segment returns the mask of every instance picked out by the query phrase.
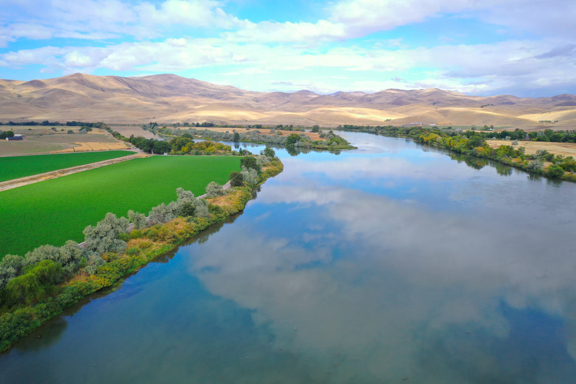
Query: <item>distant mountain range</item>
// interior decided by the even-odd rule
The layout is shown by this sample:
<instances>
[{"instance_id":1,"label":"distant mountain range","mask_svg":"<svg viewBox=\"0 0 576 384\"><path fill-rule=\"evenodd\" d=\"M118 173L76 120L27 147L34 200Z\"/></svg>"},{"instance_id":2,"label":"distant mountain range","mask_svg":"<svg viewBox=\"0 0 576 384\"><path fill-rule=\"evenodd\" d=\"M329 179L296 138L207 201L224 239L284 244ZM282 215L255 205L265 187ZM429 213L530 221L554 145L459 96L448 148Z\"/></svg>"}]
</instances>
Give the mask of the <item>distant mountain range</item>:
<instances>
[{"instance_id":1,"label":"distant mountain range","mask_svg":"<svg viewBox=\"0 0 576 384\"><path fill-rule=\"evenodd\" d=\"M337 126L341 124L398 125L414 123L461 126L470 125L484 125L530 127L543 125L538 121L552 121L544 126L576 129L576 95L564 95L542 98L520 98L508 95L486 97L470 96L455 92L437 89L409 90L390 89L370 94L359 92L339 92L329 95L321 95L305 90L292 93L276 92L254 92L172 75L160 75L137 77L96 76L79 73L58 78L28 81L0 80L0 121L103 121L110 124L143 123L154 121L165 123L207 121L222 124L281 124Z\"/></svg>"}]
</instances>

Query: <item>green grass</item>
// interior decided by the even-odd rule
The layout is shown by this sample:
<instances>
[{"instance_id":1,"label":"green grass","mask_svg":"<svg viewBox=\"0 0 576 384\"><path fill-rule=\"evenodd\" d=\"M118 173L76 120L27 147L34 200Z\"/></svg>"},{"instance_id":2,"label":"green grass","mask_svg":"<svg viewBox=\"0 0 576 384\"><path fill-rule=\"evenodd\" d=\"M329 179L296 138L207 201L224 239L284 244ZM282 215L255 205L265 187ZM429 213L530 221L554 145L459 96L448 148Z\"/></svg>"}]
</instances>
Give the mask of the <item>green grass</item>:
<instances>
[{"instance_id":1,"label":"green grass","mask_svg":"<svg viewBox=\"0 0 576 384\"><path fill-rule=\"evenodd\" d=\"M69 239L79 242L85 241L82 232L87 225L94 225L102 219L108 211L124 217L130 209L147 214L151 208L163 202L168 203L176 199L176 189L180 187L191 191L197 196L205 193L205 187L211 180L223 184L227 182L229 173L234 170L240 170L240 157L222 156L156 156L147 158L136 159L1 192L0 197L0 259L7 254L23 254L43 244L62 245Z\"/></svg>"},{"instance_id":2,"label":"green grass","mask_svg":"<svg viewBox=\"0 0 576 384\"><path fill-rule=\"evenodd\" d=\"M43 173L97 162L126 156L134 154L136 152L120 151L110 151L106 152L97 152L81 153L59 154L28 156L0 157L0 182L11 180Z\"/></svg>"}]
</instances>

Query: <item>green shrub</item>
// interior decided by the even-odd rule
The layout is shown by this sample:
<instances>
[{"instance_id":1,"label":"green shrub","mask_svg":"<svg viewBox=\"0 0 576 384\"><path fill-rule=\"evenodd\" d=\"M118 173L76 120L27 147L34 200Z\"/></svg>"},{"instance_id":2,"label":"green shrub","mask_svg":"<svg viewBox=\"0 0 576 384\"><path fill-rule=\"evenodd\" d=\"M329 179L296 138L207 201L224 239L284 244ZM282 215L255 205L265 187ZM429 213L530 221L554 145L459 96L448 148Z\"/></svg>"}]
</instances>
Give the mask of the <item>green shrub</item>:
<instances>
[{"instance_id":1,"label":"green shrub","mask_svg":"<svg viewBox=\"0 0 576 384\"><path fill-rule=\"evenodd\" d=\"M138 229L136 229L132 231L129 236L130 239L138 239L143 237L143 233L142 230Z\"/></svg>"},{"instance_id":2,"label":"green shrub","mask_svg":"<svg viewBox=\"0 0 576 384\"><path fill-rule=\"evenodd\" d=\"M151 247L152 243L148 241L144 241L139 244L141 249L147 249Z\"/></svg>"},{"instance_id":3,"label":"green shrub","mask_svg":"<svg viewBox=\"0 0 576 384\"><path fill-rule=\"evenodd\" d=\"M29 304L35 301L41 300L54 292L56 288L55 284L59 282L63 274L62 267L58 264L51 260L45 260L40 262L31 268L24 274L11 280L6 287L7 299L9 303L14 304L25 302Z\"/></svg>"},{"instance_id":4,"label":"green shrub","mask_svg":"<svg viewBox=\"0 0 576 384\"><path fill-rule=\"evenodd\" d=\"M218 205L209 204L208 206L209 212L215 215L225 213L225 210L221 207Z\"/></svg>"},{"instance_id":5,"label":"green shrub","mask_svg":"<svg viewBox=\"0 0 576 384\"><path fill-rule=\"evenodd\" d=\"M117 238L120 240L124 241L128 241L130 239L130 235L127 233L121 233L119 234L118 234Z\"/></svg>"},{"instance_id":6,"label":"green shrub","mask_svg":"<svg viewBox=\"0 0 576 384\"><path fill-rule=\"evenodd\" d=\"M231 180L231 186L234 187L238 187L242 186L244 181L241 173L237 171L234 171L230 173L230 175L229 179Z\"/></svg>"},{"instance_id":7,"label":"green shrub","mask_svg":"<svg viewBox=\"0 0 576 384\"><path fill-rule=\"evenodd\" d=\"M547 168L547 169L545 173L546 176L552 178L560 178L564 175L565 171L559 165L553 164Z\"/></svg>"},{"instance_id":8,"label":"green shrub","mask_svg":"<svg viewBox=\"0 0 576 384\"><path fill-rule=\"evenodd\" d=\"M136 247L132 247L128 249L127 248L126 254L130 256L134 256L139 255L141 251L140 248Z\"/></svg>"}]
</instances>

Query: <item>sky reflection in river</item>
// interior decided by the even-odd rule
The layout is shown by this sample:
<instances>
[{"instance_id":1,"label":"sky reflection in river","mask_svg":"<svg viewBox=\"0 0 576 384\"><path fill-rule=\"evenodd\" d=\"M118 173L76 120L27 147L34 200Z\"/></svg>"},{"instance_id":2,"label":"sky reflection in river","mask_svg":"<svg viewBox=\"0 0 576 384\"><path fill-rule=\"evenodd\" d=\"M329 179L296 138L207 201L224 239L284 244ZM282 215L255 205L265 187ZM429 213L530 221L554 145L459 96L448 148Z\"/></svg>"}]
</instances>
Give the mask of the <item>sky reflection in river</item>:
<instances>
[{"instance_id":1,"label":"sky reflection in river","mask_svg":"<svg viewBox=\"0 0 576 384\"><path fill-rule=\"evenodd\" d=\"M50 345L35 346L33 335L14 351L0 358L0 370L15 383L48 370L45 382L121 382L372 383L379 382L460 383L569 383L576 375L575 252L573 208L576 184L532 181L523 172L474 167L474 159L459 162L438 151L421 148L403 140L346 134L360 149L339 155L312 152L291 157L281 150L286 171L264 185L256 200L250 202L244 214L208 237L182 248L163 264L154 263L127 280L119 290L80 308ZM77 367L90 360L107 368L84 371ZM20 369L27 365L41 367L29 374Z\"/></svg>"}]
</instances>

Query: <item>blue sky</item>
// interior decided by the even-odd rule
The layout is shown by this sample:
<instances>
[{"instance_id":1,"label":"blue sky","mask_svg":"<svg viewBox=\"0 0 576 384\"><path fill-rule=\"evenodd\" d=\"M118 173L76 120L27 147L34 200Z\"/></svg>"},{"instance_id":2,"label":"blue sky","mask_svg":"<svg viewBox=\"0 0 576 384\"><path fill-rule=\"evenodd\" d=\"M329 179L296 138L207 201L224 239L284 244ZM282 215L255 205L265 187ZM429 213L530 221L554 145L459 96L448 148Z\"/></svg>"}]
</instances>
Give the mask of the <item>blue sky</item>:
<instances>
[{"instance_id":1,"label":"blue sky","mask_svg":"<svg viewBox=\"0 0 576 384\"><path fill-rule=\"evenodd\" d=\"M256 91L293 91L307 89L320 93L343 91L374 92L390 88L408 89L439 88L477 95L511 94L524 97L550 96L565 93L576 94L576 2L572 0L405 0L279 1L245 0L236 1L190 0L142 1L118 0L0 0L0 78L24 80L48 78L79 72L101 75L137 76L169 73Z\"/></svg>"}]
</instances>

